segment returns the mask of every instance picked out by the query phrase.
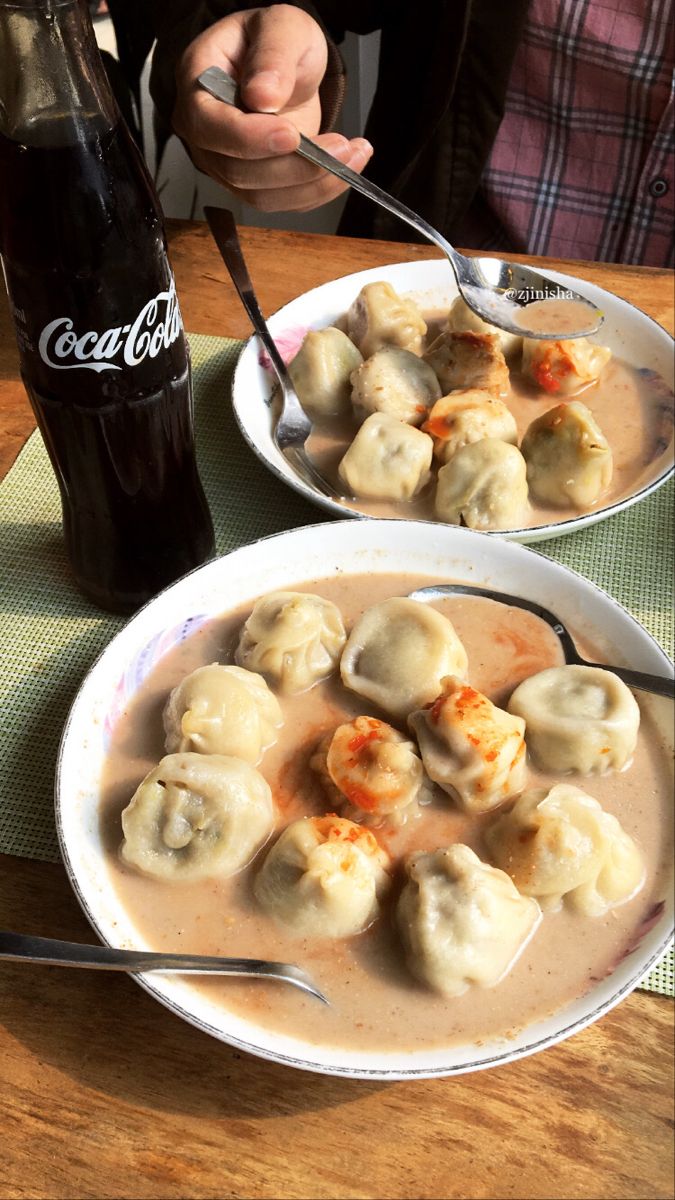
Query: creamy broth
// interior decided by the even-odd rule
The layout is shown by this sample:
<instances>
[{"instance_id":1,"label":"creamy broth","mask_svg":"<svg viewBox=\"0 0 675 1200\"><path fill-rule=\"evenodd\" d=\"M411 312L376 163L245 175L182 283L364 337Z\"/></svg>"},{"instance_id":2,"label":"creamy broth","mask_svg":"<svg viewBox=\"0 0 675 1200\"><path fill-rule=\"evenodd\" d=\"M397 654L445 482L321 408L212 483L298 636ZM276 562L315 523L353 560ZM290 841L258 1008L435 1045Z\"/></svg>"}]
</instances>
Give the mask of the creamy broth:
<instances>
[{"instance_id":1,"label":"creamy broth","mask_svg":"<svg viewBox=\"0 0 675 1200\"><path fill-rule=\"evenodd\" d=\"M594 324L596 316L595 310L585 302L561 298L552 298L534 301L514 315L513 319L518 326L529 333L550 334L555 333L556 338L565 338L586 330Z\"/></svg>"},{"instance_id":2,"label":"creamy broth","mask_svg":"<svg viewBox=\"0 0 675 1200\"><path fill-rule=\"evenodd\" d=\"M546 506L531 499L520 527L533 528L572 520L630 497L654 480L672 461L675 413L673 393L663 378L652 371L635 367L614 355L596 382L582 389L574 396L562 397L539 388L521 373L519 352L507 360L510 378L509 393L502 398L516 420L519 446L530 424L561 402L579 397L589 409L610 445L613 457L613 473L609 487L590 508ZM341 497L344 486L338 475L338 465L359 429L356 419L347 417L316 422L305 447L323 475L335 486L338 501L346 508L375 517L436 520L434 501L438 463L434 457L431 480L410 502ZM447 310L431 309L420 300L419 307L427 324L426 347L447 327ZM560 306L559 320L563 319L568 306L588 310L583 303L561 299L533 303L525 310L536 323L539 306ZM346 319L338 319L333 323L346 333ZM276 397L273 403L273 420L277 419L279 401Z\"/></svg>"},{"instance_id":3,"label":"creamy broth","mask_svg":"<svg viewBox=\"0 0 675 1200\"><path fill-rule=\"evenodd\" d=\"M595 920L565 910L547 915L509 974L492 990L471 989L452 1001L427 990L412 978L404 965L391 918L401 879L400 864L381 917L364 934L340 941L294 938L256 907L251 882L266 850L234 878L181 884L161 882L135 874L119 860L120 815L140 781L163 754L162 710L169 692L190 670L213 661L229 662L240 627L250 611L249 607L206 624L160 661L115 727L102 782L100 820L111 880L146 943L156 949L266 958L296 962L305 967L331 1002L328 1008L285 985L205 978L192 984L228 1009L267 1027L320 1044L365 1049L416 1049L509 1034L582 994L628 953L664 896L672 850L672 810L668 752L650 711L659 700L639 697L643 723L634 762L624 771L603 776L569 777L615 815L641 848L647 868L646 884L635 898ZM451 619L469 655L469 682L502 706L517 683L535 671L563 662L559 644L552 631L532 614L484 600L454 596L434 605ZM383 715L342 686L338 675L299 696L280 697L285 722L276 745L267 750L259 767L273 790L278 816L274 837L295 818L331 811L307 762L321 735L359 714ZM432 803L400 830L374 830L396 865L405 854L462 841L487 858L482 835L491 814L470 817L457 810L448 796L436 789ZM333 578L297 585L297 590L314 591L338 604L348 628L369 605L431 582L427 577L378 575ZM560 780L529 769L528 787Z\"/></svg>"},{"instance_id":4,"label":"creamy broth","mask_svg":"<svg viewBox=\"0 0 675 1200\"><path fill-rule=\"evenodd\" d=\"M613 456L613 473L610 486L590 509L548 507L530 500L529 510L523 514L522 528L533 528L571 519L608 506L639 491L666 465L672 452L673 428L673 398L663 381L649 372L643 372L614 357L605 368L599 380L582 390L578 396L590 410L609 443ZM308 452L325 477L334 484L338 493L343 487L336 468L359 428L356 420L342 419L315 425L307 444ZM511 366L509 395L502 397L517 421L519 446L529 424L561 402L561 398L541 391ZM339 501L346 507L376 517L396 517L408 519L434 519L435 473L438 465L434 459L433 477L412 501L402 502L344 498Z\"/></svg>"}]
</instances>

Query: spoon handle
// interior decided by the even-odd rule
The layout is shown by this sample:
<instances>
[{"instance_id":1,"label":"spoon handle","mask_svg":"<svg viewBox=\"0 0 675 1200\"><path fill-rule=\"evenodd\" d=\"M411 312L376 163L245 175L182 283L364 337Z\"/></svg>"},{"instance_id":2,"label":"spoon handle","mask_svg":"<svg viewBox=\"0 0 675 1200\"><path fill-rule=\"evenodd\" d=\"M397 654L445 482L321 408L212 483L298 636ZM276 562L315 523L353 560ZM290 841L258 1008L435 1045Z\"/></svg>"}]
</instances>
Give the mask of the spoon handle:
<instances>
[{"instance_id":1,"label":"spoon handle","mask_svg":"<svg viewBox=\"0 0 675 1200\"><path fill-rule=\"evenodd\" d=\"M497 590L466 584L439 584L420 588L409 593L409 598L425 602L451 595L471 595L522 608L533 613L549 625L561 643L566 663L597 668L608 671L622 679L628 686L675 700L675 678L638 671L630 668L586 660L579 653L573 638L560 618L548 609L535 601Z\"/></svg>"},{"instance_id":2,"label":"spoon handle","mask_svg":"<svg viewBox=\"0 0 675 1200\"><path fill-rule=\"evenodd\" d=\"M351 169L304 135L300 135L300 143L296 153L303 158L335 175L350 186L392 213L414 228L430 241L439 246L450 260L455 270L460 270L463 258L446 239L420 216L371 181Z\"/></svg>"},{"instance_id":3,"label":"spoon handle","mask_svg":"<svg viewBox=\"0 0 675 1200\"><path fill-rule=\"evenodd\" d=\"M131 973L157 971L186 974L201 974L210 973L222 975L273 978L288 982L324 1000L305 972L291 964L254 959L124 950L101 945L87 945L0 930L0 960L32 962L36 964L119 971Z\"/></svg>"},{"instance_id":4,"label":"spoon handle","mask_svg":"<svg viewBox=\"0 0 675 1200\"><path fill-rule=\"evenodd\" d=\"M427 239L439 246L451 261L455 270L461 270L462 257L444 237L415 212L371 182L352 170L304 135L300 135L300 144L295 153L335 175L350 186L392 213L413 227ZM202 87L217 99L244 112L238 98L238 88L235 80L219 67L210 67L200 75L198 81Z\"/></svg>"},{"instance_id":5,"label":"spoon handle","mask_svg":"<svg viewBox=\"0 0 675 1200\"><path fill-rule=\"evenodd\" d=\"M268 353L278 375L284 382L290 385L287 369L279 352L260 308L240 245L235 221L228 209L205 207L205 215L216 240L221 255L253 327Z\"/></svg>"},{"instance_id":6,"label":"spoon handle","mask_svg":"<svg viewBox=\"0 0 675 1200\"><path fill-rule=\"evenodd\" d=\"M222 958L193 955L124 950L108 947L75 943L4 931L0 931L0 958L16 961L26 960L41 964L123 971L140 971L167 970L240 974L260 973L261 968L272 967L277 965L254 959Z\"/></svg>"},{"instance_id":7,"label":"spoon handle","mask_svg":"<svg viewBox=\"0 0 675 1200\"><path fill-rule=\"evenodd\" d=\"M675 679L643 672L620 666L613 666L602 663L588 661L577 655L575 660L578 665L587 666L607 670L622 680L627 686L662 696L671 699L675 699Z\"/></svg>"}]
</instances>

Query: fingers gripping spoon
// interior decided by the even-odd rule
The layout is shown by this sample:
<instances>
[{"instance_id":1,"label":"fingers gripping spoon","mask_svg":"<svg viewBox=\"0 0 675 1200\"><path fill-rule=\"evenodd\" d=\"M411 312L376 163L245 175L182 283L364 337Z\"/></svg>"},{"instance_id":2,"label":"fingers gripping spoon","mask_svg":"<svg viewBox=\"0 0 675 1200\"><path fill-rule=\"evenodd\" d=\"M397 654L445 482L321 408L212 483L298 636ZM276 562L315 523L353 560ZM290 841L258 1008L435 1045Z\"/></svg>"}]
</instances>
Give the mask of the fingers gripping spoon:
<instances>
[{"instance_id":1,"label":"fingers gripping spoon","mask_svg":"<svg viewBox=\"0 0 675 1200\"><path fill-rule=\"evenodd\" d=\"M597 332L604 318L597 306L578 293L565 289L563 297L566 303L565 330L561 329L559 305L553 306L547 316L546 303L561 299L561 285L531 267L494 258L465 256L459 253L445 238L418 214L374 184L343 164L307 137L301 135L296 154L325 169L417 230L423 237L437 245L447 257L452 267L460 293L470 309L485 321L517 336L531 336L540 339L555 339L587 336ZM198 78L199 85L217 100L244 111L240 100L236 81L222 69L214 66L207 69ZM524 312L532 303L539 306L537 328L528 328Z\"/></svg>"}]
</instances>

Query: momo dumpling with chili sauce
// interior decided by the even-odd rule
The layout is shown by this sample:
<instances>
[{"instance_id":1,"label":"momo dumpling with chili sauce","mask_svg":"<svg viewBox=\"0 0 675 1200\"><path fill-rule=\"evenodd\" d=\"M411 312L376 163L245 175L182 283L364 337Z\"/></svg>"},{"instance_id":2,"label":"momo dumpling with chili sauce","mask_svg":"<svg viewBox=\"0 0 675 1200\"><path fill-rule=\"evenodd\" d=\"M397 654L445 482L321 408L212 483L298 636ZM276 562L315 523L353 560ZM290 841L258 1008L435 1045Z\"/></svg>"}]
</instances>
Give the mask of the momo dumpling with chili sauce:
<instances>
[{"instance_id":1,"label":"momo dumpling with chili sauce","mask_svg":"<svg viewBox=\"0 0 675 1200\"><path fill-rule=\"evenodd\" d=\"M463 525L475 530L499 530L520 528L525 522L529 510L526 462L517 447L495 438L487 438L462 446L438 472L435 500L435 512L438 519L450 524Z\"/></svg>"},{"instance_id":2,"label":"momo dumpling with chili sauce","mask_svg":"<svg viewBox=\"0 0 675 1200\"><path fill-rule=\"evenodd\" d=\"M641 887L644 877L643 859L637 845L625 832L616 817L605 811L595 799L571 784L561 782L550 789L534 789L523 794L508 813L499 816L485 834L492 858L511 878L521 893L535 897L545 909L558 909L563 901L587 916L602 916L610 909L630 899Z\"/></svg>"},{"instance_id":3,"label":"momo dumpling with chili sauce","mask_svg":"<svg viewBox=\"0 0 675 1200\"><path fill-rule=\"evenodd\" d=\"M387 723L369 716L359 716L324 736L309 763L318 774L330 803L341 810L345 816L360 823L377 826L384 823L403 825L412 814L418 812L418 802L427 798L428 786L419 754L414 743Z\"/></svg>"},{"instance_id":4,"label":"momo dumpling with chili sauce","mask_svg":"<svg viewBox=\"0 0 675 1200\"><path fill-rule=\"evenodd\" d=\"M214 663L194 670L172 690L164 710L165 748L167 752L190 751L206 754L233 755L255 765L260 759L265 749L275 743L283 718L278 701L260 675L236 666Z\"/></svg>"},{"instance_id":5,"label":"momo dumpling with chili sauce","mask_svg":"<svg viewBox=\"0 0 675 1200\"><path fill-rule=\"evenodd\" d=\"M525 721L498 708L484 695L455 677L448 677L442 681L442 691L434 702L409 714L408 723L417 738L425 770L431 779L456 799L463 810L473 813L488 811L521 791L526 780Z\"/></svg>"},{"instance_id":6,"label":"momo dumpling with chili sauce","mask_svg":"<svg viewBox=\"0 0 675 1200\"><path fill-rule=\"evenodd\" d=\"M542 914L538 902L520 894L507 874L485 863L466 845L457 844L434 851L413 853L405 863L406 879L396 910L396 922L403 945L407 964L414 977L447 997L459 996L472 986L491 988L497 985L511 968L540 923Z\"/></svg>"},{"instance_id":7,"label":"momo dumpling with chili sauce","mask_svg":"<svg viewBox=\"0 0 675 1200\"><path fill-rule=\"evenodd\" d=\"M336 667L346 639L346 634L340 612L336 605L320 596L305 592L279 591L261 597L255 604L241 631L235 657L240 666L264 676L274 688L285 694L296 694L304 691L331 674Z\"/></svg>"},{"instance_id":8,"label":"momo dumpling with chili sauce","mask_svg":"<svg viewBox=\"0 0 675 1200\"><path fill-rule=\"evenodd\" d=\"M306 335L300 349L289 365L289 373L302 406L310 417L315 420L349 414L351 404L351 386L350 377L363 361L360 352L351 340L342 330L330 326L320 330L310 330Z\"/></svg>"},{"instance_id":9,"label":"momo dumpling with chili sauce","mask_svg":"<svg viewBox=\"0 0 675 1200\"><path fill-rule=\"evenodd\" d=\"M437 610L418 601L402 597L394 597L368 608L356 622L345 645L340 665L342 680L346 687L376 704L386 712L398 719L406 718L411 711L433 701L441 690L441 680L447 675L466 676L468 663L466 652L451 622Z\"/></svg>"},{"instance_id":10,"label":"momo dumpling with chili sauce","mask_svg":"<svg viewBox=\"0 0 675 1200\"><path fill-rule=\"evenodd\" d=\"M351 376L353 409L357 420L364 421L371 413L382 412L414 426L419 426L427 415L432 405L442 395L434 370L417 355L407 350L387 345L379 350L353 371Z\"/></svg>"},{"instance_id":11,"label":"momo dumpling with chili sauce","mask_svg":"<svg viewBox=\"0 0 675 1200\"><path fill-rule=\"evenodd\" d=\"M570 664L546 669L525 679L512 693L507 706L509 712L525 720L527 748L535 763L544 770L560 772L576 772L584 775L622 769L631 759L636 747L640 720L640 709L627 685L610 671L590 666Z\"/></svg>"},{"instance_id":12,"label":"momo dumpling with chili sauce","mask_svg":"<svg viewBox=\"0 0 675 1200\"><path fill-rule=\"evenodd\" d=\"M228 876L244 867L270 835L274 824L274 809L270 787L261 774L250 764L232 756L178 753L165 756L140 784L121 816L124 837L120 852L123 863L147 875L173 882Z\"/></svg>"},{"instance_id":13,"label":"momo dumpling with chili sauce","mask_svg":"<svg viewBox=\"0 0 675 1200\"><path fill-rule=\"evenodd\" d=\"M516 444L518 437L517 424L512 413L503 401L487 392L477 389L466 389L452 392L438 400L431 409L422 426L422 430L432 437L434 444L434 456L443 464L447 463L463 446L489 438L512 444Z\"/></svg>"},{"instance_id":14,"label":"momo dumpling with chili sauce","mask_svg":"<svg viewBox=\"0 0 675 1200\"><path fill-rule=\"evenodd\" d=\"M254 881L254 894L259 903L269 915L295 935L335 939L353 936L363 931L379 916L381 897L390 885L389 857L369 830L334 814L301 818L287 826L268 853Z\"/></svg>"},{"instance_id":15,"label":"momo dumpling with chili sauce","mask_svg":"<svg viewBox=\"0 0 675 1200\"><path fill-rule=\"evenodd\" d=\"M411 500L429 480L433 453L433 444L429 435L385 412L372 414L365 420L339 464L338 472L341 479L353 496L372 499Z\"/></svg>"},{"instance_id":16,"label":"momo dumpling with chili sauce","mask_svg":"<svg viewBox=\"0 0 675 1200\"><path fill-rule=\"evenodd\" d=\"M541 340L525 337L523 343L522 370L525 375L546 392L562 396L573 395L596 381L612 356L608 348L591 343L585 338L553 340Z\"/></svg>"},{"instance_id":17,"label":"momo dumpling with chili sauce","mask_svg":"<svg viewBox=\"0 0 675 1200\"><path fill-rule=\"evenodd\" d=\"M375 281L364 286L346 314L346 322L348 335L366 359L385 346L398 347L421 355L427 325L415 303L398 295L389 282Z\"/></svg>"},{"instance_id":18,"label":"momo dumpling with chili sauce","mask_svg":"<svg viewBox=\"0 0 675 1200\"><path fill-rule=\"evenodd\" d=\"M613 457L611 448L589 409L580 401L571 401L559 405L545 413L530 424L522 440L521 451L527 465L527 481L532 495L540 502L561 507L587 508L594 504L608 488L613 475Z\"/></svg>"}]
</instances>

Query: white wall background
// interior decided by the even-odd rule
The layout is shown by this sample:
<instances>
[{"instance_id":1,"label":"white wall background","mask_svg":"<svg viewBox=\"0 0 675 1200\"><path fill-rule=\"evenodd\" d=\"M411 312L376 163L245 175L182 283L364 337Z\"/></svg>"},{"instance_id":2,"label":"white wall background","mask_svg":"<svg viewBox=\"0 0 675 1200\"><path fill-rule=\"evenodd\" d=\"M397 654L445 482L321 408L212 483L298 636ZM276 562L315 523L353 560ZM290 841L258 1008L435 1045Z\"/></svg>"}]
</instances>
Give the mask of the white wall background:
<instances>
[{"instance_id":1,"label":"white wall background","mask_svg":"<svg viewBox=\"0 0 675 1200\"><path fill-rule=\"evenodd\" d=\"M166 148L160 170L157 176L155 149L152 133L152 103L148 88L150 66L148 62L142 80L142 117L148 165L154 176L165 215L169 217L203 219L203 205L222 203L224 195L239 224L333 234L336 228L344 203L343 197L310 213L261 213L227 193L216 183L196 170L177 138L171 138ZM376 81L380 34L375 33L364 37L348 34L340 49L347 66L349 85L338 130L351 138L362 135L374 92ZM114 32L110 18L95 21L95 32L100 47L116 55Z\"/></svg>"}]
</instances>

